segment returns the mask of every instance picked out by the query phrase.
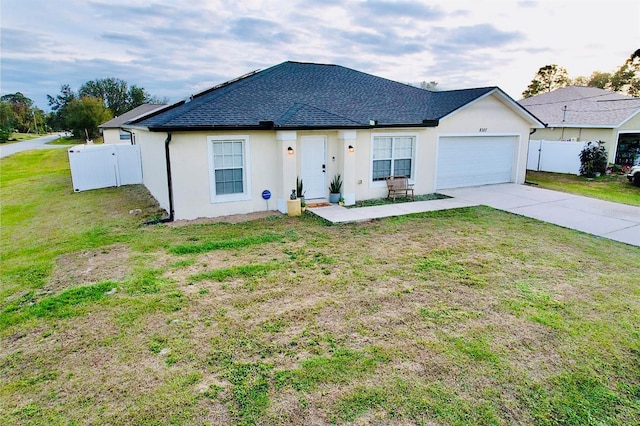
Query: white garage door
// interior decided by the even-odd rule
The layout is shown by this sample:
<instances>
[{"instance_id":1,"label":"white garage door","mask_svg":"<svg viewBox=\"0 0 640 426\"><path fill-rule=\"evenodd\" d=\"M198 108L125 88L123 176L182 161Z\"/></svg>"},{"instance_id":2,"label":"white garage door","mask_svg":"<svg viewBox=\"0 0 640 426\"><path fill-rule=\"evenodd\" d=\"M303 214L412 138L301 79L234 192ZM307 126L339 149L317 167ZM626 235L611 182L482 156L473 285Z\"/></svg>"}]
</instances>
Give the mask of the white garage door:
<instances>
[{"instance_id":1,"label":"white garage door","mask_svg":"<svg viewBox=\"0 0 640 426\"><path fill-rule=\"evenodd\" d=\"M436 181L436 188L440 189L511 182L514 162L515 137L509 136L483 136L479 137L443 137L439 138Z\"/></svg>"}]
</instances>

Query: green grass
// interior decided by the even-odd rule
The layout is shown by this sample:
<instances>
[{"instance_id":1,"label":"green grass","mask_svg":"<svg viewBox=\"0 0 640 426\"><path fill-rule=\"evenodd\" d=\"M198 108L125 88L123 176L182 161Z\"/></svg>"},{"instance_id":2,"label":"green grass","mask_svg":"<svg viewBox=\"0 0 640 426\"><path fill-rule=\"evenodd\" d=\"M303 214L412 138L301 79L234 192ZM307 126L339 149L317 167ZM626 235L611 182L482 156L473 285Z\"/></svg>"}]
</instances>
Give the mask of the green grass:
<instances>
[{"instance_id":1,"label":"green grass","mask_svg":"<svg viewBox=\"0 0 640 426\"><path fill-rule=\"evenodd\" d=\"M265 235L250 236L242 238L228 239L220 241L215 241L199 244L179 245L170 247L169 250L171 253L180 255L187 254L195 254L204 253L210 251L225 249L240 249L252 245L262 244L275 241L282 240L285 235L269 234L263 234Z\"/></svg>"},{"instance_id":2,"label":"green grass","mask_svg":"<svg viewBox=\"0 0 640 426\"><path fill-rule=\"evenodd\" d=\"M103 282L93 285L70 288L52 297L44 297L38 300L30 293L29 293L19 300L13 303L8 304L0 313L0 330L14 324L33 318L67 318L79 315L87 310L78 309L89 303L97 301L104 297L106 293L116 287L116 284L112 282Z\"/></svg>"},{"instance_id":3,"label":"green grass","mask_svg":"<svg viewBox=\"0 0 640 426\"><path fill-rule=\"evenodd\" d=\"M269 272L278 269L279 265L272 263L266 263L262 264L252 264L228 267L192 275L189 281L193 283L206 280L222 281L234 278L243 278L264 276Z\"/></svg>"},{"instance_id":4,"label":"green grass","mask_svg":"<svg viewBox=\"0 0 640 426\"><path fill-rule=\"evenodd\" d=\"M451 198L445 195L434 193L428 194L417 195L413 198L409 197L397 197L395 201L393 199L385 198L374 199L357 201L353 206L347 206L347 208L368 207L382 205L403 203L417 201L428 201L433 200Z\"/></svg>"},{"instance_id":5,"label":"green grass","mask_svg":"<svg viewBox=\"0 0 640 426\"><path fill-rule=\"evenodd\" d=\"M9 140L4 144L10 144L19 142L27 140L35 139L44 136L48 135L47 134L43 134L23 133L17 133L15 132L10 135Z\"/></svg>"},{"instance_id":6,"label":"green grass","mask_svg":"<svg viewBox=\"0 0 640 426\"><path fill-rule=\"evenodd\" d=\"M633 185L627 180L626 175L605 175L594 178L589 178L567 174L543 172L527 171L527 181L536 183L539 187L549 189L615 202L632 205L640 206L640 188Z\"/></svg>"},{"instance_id":7,"label":"green grass","mask_svg":"<svg viewBox=\"0 0 640 426\"><path fill-rule=\"evenodd\" d=\"M71 136L64 136L66 137L61 137L52 141L46 144L53 145L71 145L86 144L86 140L83 138L78 139ZM103 136L98 136L93 139L93 144L103 144Z\"/></svg>"},{"instance_id":8,"label":"green grass","mask_svg":"<svg viewBox=\"0 0 640 426\"><path fill-rule=\"evenodd\" d=\"M308 214L298 218L278 216L242 223L208 223L146 226L144 222L159 212L143 186L131 186L73 193L65 151L49 150L17 154L1 161L0 287L0 416L2 424L242 424L465 424L616 425L636 424L640 414L640 249L484 207L438 211L335 227ZM137 207L143 212L136 217L127 212Z\"/></svg>"}]
</instances>

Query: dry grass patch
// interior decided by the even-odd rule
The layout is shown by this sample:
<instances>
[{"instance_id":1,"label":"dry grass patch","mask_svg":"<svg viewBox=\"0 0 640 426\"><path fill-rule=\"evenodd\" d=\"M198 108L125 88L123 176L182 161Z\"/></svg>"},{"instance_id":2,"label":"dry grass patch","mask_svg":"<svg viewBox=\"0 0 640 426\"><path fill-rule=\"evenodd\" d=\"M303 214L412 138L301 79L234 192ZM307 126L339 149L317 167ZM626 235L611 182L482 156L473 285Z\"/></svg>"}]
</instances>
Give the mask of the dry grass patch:
<instances>
[{"instance_id":1,"label":"dry grass patch","mask_svg":"<svg viewBox=\"0 0 640 426\"><path fill-rule=\"evenodd\" d=\"M95 218L90 224L53 201L48 203L56 224L42 223L35 233L15 207L2 242L14 250L4 257L0 295L0 411L5 424L207 424L581 424L632 424L640 415L640 336L636 328L640 320L640 249L482 207L422 214L333 227L308 215L296 219L270 216L247 222L140 226L145 217L131 217L124 205L144 201L139 186L94 194L84 193L65 199ZM42 182L55 199L68 197L56 173L49 175L39 169L21 181L19 167L10 168L9 205L24 203L26 213L38 210L24 197ZM180 246L198 248L183 255L172 248Z\"/></svg>"},{"instance_id":2,"label":"dry grass patch","mask_svg":"<svg viewBox=\"0 0 640 426\"><path fill-rule=\"evenodd\" d=\"M56 257L53 269L44 289L52 292L72 286L88 284L103 281L122 281L133 271L130 262L130 248L121 244L96 249L64 254Z\"/></svg>"}]
</instances>

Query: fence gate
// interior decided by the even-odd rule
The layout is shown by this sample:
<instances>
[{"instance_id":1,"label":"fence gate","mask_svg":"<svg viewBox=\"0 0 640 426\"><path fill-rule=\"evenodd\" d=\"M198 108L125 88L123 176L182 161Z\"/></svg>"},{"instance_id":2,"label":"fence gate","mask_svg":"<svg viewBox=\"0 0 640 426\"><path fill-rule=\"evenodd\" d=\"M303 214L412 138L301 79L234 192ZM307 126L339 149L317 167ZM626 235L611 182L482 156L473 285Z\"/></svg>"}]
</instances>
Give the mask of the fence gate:
<instances>
[{"instance_id":1,"label":"fence gate","mask_svg":"<svg viewBox=\"0 0 640 426\"><path fill-rule=\"evenodd\" d=\"M124 144L80 145L69 148L68 152L74 192L109 187L142 183L142 171L139 145Z\"/></svg>"},{"instance_id":2,"label":"fence gate","mask_svg":"<svg viewBox=\"0 0 640 426\"><path fill-rule=\"evenodd\" d=\"M573 174L579 175L580 164L579 155L588 142L535 140L530 140L528 149L527 168L529 170Z\"/></svg>"}]
</instances>

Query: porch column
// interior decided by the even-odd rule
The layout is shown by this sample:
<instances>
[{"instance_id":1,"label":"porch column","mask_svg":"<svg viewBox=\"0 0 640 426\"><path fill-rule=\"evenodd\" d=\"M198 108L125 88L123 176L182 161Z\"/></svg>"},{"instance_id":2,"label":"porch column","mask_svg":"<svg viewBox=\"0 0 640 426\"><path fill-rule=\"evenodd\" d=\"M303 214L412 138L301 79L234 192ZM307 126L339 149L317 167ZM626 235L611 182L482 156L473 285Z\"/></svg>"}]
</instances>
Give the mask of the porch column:
<instances>
[{"instance_id":1,"label":"porch column","mask_svg":"<svg viewBox=\"0 0 640 426\"><path fill-rule=\"evenodd\" d=\"M278 169L279 173L278 180L278 186L276 189L277 209L283 214L287 214L287 202L291 193L291 190L296 188L297 166L298 147L297 144L297 133L294 131L277 131L276 135L278 154ZM293 151L293 153L288 152L290 147Z\"/></svg>"},{"instance_id":2,"label":"porch column","mask_svg":"<svg viewBox=\"0 0 640 426\"><path fill-rule=\"evenodd\" d=\"M356 138L357 133L354 129L349 131L341 131L338 133L338 137L342 158L340 174L343 176L343 183L342 196L344 197L345 205L354 205L356 200L356 155L357 153Z\"/></svg>"}]
</instances>

